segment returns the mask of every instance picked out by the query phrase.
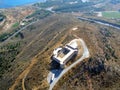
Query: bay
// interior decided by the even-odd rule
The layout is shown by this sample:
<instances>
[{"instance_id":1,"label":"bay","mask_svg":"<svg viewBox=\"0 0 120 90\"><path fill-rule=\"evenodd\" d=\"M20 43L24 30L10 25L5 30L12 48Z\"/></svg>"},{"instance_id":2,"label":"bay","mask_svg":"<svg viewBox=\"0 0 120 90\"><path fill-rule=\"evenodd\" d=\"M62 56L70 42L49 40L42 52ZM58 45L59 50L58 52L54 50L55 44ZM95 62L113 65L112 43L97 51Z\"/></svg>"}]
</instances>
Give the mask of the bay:
<instances>
[{"instance_id":1,"label":"bay","mask_svg":"<svg viewBox=\"0 0 120 90\"><path fill-rule=\"evenodd\" d=\"M0 0L0 8L9 8L19 6L30 4L38 2L44 2L46 0Z\"/></svg>"}]
</instances>

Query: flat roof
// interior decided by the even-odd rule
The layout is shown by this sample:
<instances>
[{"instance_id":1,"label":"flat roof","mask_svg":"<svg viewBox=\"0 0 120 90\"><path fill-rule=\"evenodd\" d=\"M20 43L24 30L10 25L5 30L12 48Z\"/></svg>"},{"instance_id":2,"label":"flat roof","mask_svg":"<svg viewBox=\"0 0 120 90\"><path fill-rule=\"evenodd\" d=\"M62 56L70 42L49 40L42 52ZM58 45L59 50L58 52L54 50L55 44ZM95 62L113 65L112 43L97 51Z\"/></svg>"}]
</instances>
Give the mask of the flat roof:
<instances>
[{"instance_id":1,"label":"flat roof","mask_svg":"<svg viewBox=\"0 0 120 90\"><path fill-rule=\"evenodd\" d=\"M70 52L70 50L69 49L64 47L64 48L61 49L60 52L59 51L57 57L60 58L62 58Z\"/></svg>"},{"instance_id":2,"label":"flat roof","mask_svg":"<svg viewBox=\"0 0 120 90\"><path fill-rule=\"evenodd\" d=\"M67 60L68 60L73 56L71 55L75 55L74 54L77 50L78 46L77 41L79 39L75 39L73 40L67 44L66 45L65 47L61 48L60 47L54 50L53 54L55 55L53 56L57 62L60 62L58 63L62 64Z\"/></svg>"},{"instance_id":3,"label":"flat roof","mask_svg":"<svg viewBox=\"0 0 120 90\"><path fill-rule=\"evenodd\" d=\"M67 54L62 57L59 57L59 56L55 58L59 60L62 65L66 59L72 54L73 54L75 50L68 48L67 48L69 51Z\"/></svg>"},{"instance_id":4,"label":"flat roof","mask_svg":"<svg viewBox=\"0 0 120 90\"><path fill-rule=\"evenodd\" d=\"M57 54L53 56L57 62L59 62L61 64L65 63L63 62L67 60L68 60L69 57L71 57L71 55L77 50L70 47L66 46L64 48L59 51L58 52Z\"/></svg>"}]
</instances>

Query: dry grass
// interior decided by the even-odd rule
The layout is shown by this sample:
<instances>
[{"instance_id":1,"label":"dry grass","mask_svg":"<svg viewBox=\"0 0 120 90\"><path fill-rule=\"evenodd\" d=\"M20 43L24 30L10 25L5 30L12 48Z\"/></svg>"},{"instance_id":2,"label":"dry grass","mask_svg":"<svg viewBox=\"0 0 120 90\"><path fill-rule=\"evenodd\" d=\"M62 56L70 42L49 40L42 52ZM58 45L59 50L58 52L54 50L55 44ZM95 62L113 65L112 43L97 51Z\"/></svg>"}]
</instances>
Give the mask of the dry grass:
<instances>
[{"instance_id":1,"label":"dry grass","mask_svg":"<svg viewBox=\"0 0 120 90\"><path fill-rule=\"evenodd\" d=\"M22 39L19 37L15 37L10 40L11 43L14 43L15 41L19 41L21 42L20 51L21 51L16 57L13 63L11 64L14 65L10 68L10 72L8 72L4 73L4 78L1 78L0 85L1 83L0 87L2 87L2 89L7 89L11 86L10 90L15 90L13 89L21 88L22 86L29 89L34 88L40 88L40 90L46 88L47 88L46 84L46 79L49 67L50 59L51 54L54 48L59 46L59 45L63 43L63 40L67 37L69 33L67 32L71 29L70 28L74 26L77 22L69 16L59 15L54 15L44 19L33 25L32 25L25 30L21 32L23 34L24 38ZM31 29L31 27L33 28L35 29ZM20 83L21 81L22 79L22 83ZM27 81L28 84L26 84ZM28 82L29 80L29 84ZM31 79L28 79L29 78ZM7 83L8 82L10 83ZM25 86L24 84L25 83Z\"/></svg>"},{"instance_id":2,"label":"dry grass","mask_svg":"<svg viewBox=\"0 0 120 90\"><path fill-rule=\"evenodd\" d=\"M120 88L120 84L119 86L118 84L120 80L120 73L117 69L120 69L120 46L119 48L120 40L120 31L115 29L106 27L101 25L94 24L86 22L84 22L80 25L82 26L78 26L78 30L74 31L74 34L83 39L86 43L90 52L91 56L91 58L82 62L77 66L64 75L55 87L54 90L92 90L116 90ZM100 61L104 62L103 67L104 65L104 69L100 70L99 61L102 62ZM106 59L106 52L109 58L110 57L107 61ZM89 69L90 68L94 71L90 73ZM98 69L99 72L96 72L94 68ZM110 53L112 52L115 51L115 53L114 54ZM105 33L101 33L101 31L103 32ZM110 76L111 78L111 79L109 78ZM89 67L87 67L88 65ZM115 68L116 65L116 69ZM110 47L112 48L109 48Z\"/></svg>"},{"instance_id":3,"label":"dry grass","mask_svg":"<svg viewBox=\"0 0 120 90\"><path fill-rule=\"evenodd\" d=\"M33 25L29 27L25 30L21 32L24 36L24 38L22 39L18 37L14 37L10 42L18 41L22 42L20 49L21 51L17 56L11 67L10 72L6 72L3 76L5 77L0 80L0 86L5 87L1 90L7 89L12 86L11 90L18 90L17 88L23 89L23 87L27 90L32 90L30 89L39 90L47 90L49 87L46 78L49 71L50 65L49 67L50 59L53 50L63 44L64 45L73 39L77 37L79 37L83 39L87 45L91 55L92 60L94 61L90 61L89 59L84 61L78 65L78 68L76 67L71 70L66 75L58 84L55 89L56 90L59 88L63 90L64 90L65 87L67 90L78 90L80 89L85 90L91 88L100 89L95 87L98 85L96 84L103 85L99 83L95 83L96 80L101 80L101 75L102 75L106 76L103 78L108 78L107 73L103 72L98 75L98 77L96 76L90 77L91 73L88 73L89 70L84 71L84 66L91 65L90 63L94 63L98 61L97 58L106 58L105 56L106 52L111 58L110 59L106 61L104 60L106 67L112 67L112 68L116 65L118 66L117 69L119 69L120 61L119 62L120 56L120 46L120 31L118 30L102 26L98 26L98 25L86 22L81 22L75 19L68 15L65 14L61 15L54 15L44 19ZM106 34L102 34L100 31L105 29L105 28L111 32L113 34L110 36L106 36ZM116 51L112 57L112 53L107 53L111 49ZM74 27L77 26L79 30L71 31L72 30L70 29ZM76 78L72 78L77 74L78 75ZM110 45L113 48L109 48L109 43ZM118 56L117 57L116 60L114 55ZM31 29L32 26L35 29ZM83 73L81 75L81 71L83 71ZM120 86L116 84L118 88ZM108 79L107 79L103 81L110 80ZM106 42L103 40L107 40ZM117 71L114 72L118 73ZM111 82L110 85L112 86Z\"/></svg>"}]
</instances>

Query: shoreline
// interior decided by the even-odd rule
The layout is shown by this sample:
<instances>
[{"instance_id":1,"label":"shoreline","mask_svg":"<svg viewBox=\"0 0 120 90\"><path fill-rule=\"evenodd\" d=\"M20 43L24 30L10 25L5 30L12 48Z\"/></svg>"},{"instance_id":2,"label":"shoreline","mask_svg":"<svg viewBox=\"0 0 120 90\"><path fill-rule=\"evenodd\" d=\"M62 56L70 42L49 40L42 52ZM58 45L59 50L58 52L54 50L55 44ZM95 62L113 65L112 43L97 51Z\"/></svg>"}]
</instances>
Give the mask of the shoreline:
<instances>
[{"instance_id":1,"label":"shoreline","mask_svg":"<svg viewBox=\"0 0 120 90\"><path fill-rule=\"evenodd\" d=\"M36 3L42 3L46 2L46 0L42 0L44 1L41 1L29 3L18 5L15 6L15 5L12 6L0 7L0 10L8 9L12 9L16 8L25 7L31 6Z\"/></svg>"}]
</instances>

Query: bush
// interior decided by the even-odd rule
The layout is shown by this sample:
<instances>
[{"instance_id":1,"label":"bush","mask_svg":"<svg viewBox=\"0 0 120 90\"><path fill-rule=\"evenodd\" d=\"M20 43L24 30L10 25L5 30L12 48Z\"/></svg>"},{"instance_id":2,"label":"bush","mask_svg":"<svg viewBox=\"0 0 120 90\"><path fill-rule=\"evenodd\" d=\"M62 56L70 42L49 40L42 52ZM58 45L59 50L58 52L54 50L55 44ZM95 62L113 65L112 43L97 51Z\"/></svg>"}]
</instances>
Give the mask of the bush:
<instances>
[{"instance_id":1,"label":"bush","mask_svg":"<svg viewBox=\"0 0 120 90\"><path fill-rule=\"evenodd\" d=\"M10 44L4 45L6 46L1 46L0 49L1 49L0 52L0 77L2 77L2 76L6 70L7 70L11 67L12 63L14 60L16 56L19 52L20 42L12 44Z\"/></svg>"}]
</instances>

